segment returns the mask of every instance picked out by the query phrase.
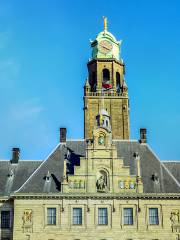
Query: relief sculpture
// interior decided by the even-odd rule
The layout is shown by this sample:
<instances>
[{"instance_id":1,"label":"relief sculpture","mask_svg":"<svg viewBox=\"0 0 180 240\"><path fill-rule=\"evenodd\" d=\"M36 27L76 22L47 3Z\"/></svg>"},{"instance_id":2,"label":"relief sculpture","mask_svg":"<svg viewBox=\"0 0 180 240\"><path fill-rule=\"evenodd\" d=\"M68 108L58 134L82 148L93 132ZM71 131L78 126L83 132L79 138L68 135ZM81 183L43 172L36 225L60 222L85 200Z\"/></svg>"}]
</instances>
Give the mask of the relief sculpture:
<instances>
[{"instance_id":1,"label":"relief sculpture","mask_svg":"<svg viewBox=\"0 0 180 240\"><path fill-rule=\"evenodd\" d=\"M180 234L180 217L179 210L177 209L173 210L172 210L170 218L171 222L172 231L175 232L179 232Z\"/></svg>"},{"instance_id":2,"label":"relief sculpture","mask_svg":"<svg viewBox=\"0 0 180 240\"><path fill-rule=\"evenodd\" d=\"M28 209L24 211L23 216L23 230L24 232L28 232L28 233L32 232L32 210L30 209Z\"/></svg>"}]
</instances>

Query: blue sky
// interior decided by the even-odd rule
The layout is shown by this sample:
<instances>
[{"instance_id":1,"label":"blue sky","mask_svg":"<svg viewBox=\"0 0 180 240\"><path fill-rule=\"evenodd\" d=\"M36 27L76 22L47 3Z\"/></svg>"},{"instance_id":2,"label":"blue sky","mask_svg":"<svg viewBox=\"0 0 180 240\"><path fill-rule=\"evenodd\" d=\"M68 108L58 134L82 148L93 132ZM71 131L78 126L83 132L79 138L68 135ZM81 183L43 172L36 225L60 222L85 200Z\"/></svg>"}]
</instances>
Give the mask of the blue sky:
<instances>
[{"instance_id":1,"label":"blue sky","mask_svg":"<svg viewBox=\"0 0 180 240\"><path fill-rule=\"evenodd\" d=\"M11 148L15 146L21 148L21 158L26 159L44 159L47 155L59 141L59 126L65 126L68 130L68 138L83 138L83 87L87 73L86 63L91 55L89 40L94 38L103 29L102 16L108 16L109 29L119 40L123 40L121 55L126 65L126 81L129 87L131 135L131 139L139 139L139 127L146 127L148 131L148 143L161 159L170 160L180 159L180 148L179 141L180 129L179 125L180 121L180 97L179 93L180 85L180 0L153 0L149 1L137 0L86 1L82 0L70 1L66 0L33 0L29 1L19 0L0 0L0 116L0 159L7 159L11 157Z\"/></svg>"}]
</instances>

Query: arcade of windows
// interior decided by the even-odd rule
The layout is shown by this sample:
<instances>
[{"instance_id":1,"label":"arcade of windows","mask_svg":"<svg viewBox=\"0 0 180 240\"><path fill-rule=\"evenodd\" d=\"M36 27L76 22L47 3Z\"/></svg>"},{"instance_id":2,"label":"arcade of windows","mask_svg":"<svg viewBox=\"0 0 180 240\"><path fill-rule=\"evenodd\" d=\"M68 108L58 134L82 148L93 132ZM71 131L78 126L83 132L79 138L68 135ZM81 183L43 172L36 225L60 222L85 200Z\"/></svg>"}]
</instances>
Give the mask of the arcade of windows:
<instances>
[{"instance_id":1,"label":"arcade of windows","mask_svg":"<svg viewBox=\"0 0 180 240\"><path fill-rule=\"evenodd\" d=\"M102 71L102 83L107 84L111 83L110 82L110 71L106 68L105 67ZM91 79L90 83L91 89L92 92L96 92L97 83L97 79L96 72L92 72L91 75L90 79ZM116 89L117 93L121 94L120 93L121 91L121 77L119 72L116 72Z\"/></svg>"},{"instance_id":2,"label":"arcade of windows","mask_svg":"<svg viewBox=\"0 0 180 240\"><path fill-rule=\"evenodd\" d=\"M82 208L78 207L74 207L72 210L72 225L83 225L83 213ZM128 208L123 208L123 218L122 220L124 225L133 225L134 223L134 219L133 208L130 208L126 207ZM99 207L98 210L98 219L97 224L103 226L108 225L108 208L103 207ZM158 208L149 208L149 215L148 213L149 219L149 225L159 225L159 217ZM56 217L57 219L56 212L56 208L47 208L47 224L50 225L56 225ZM9 226L8 224L8 220L4 218L3 223L4 225L2 226Z\"/></svg>"}]
</instances>

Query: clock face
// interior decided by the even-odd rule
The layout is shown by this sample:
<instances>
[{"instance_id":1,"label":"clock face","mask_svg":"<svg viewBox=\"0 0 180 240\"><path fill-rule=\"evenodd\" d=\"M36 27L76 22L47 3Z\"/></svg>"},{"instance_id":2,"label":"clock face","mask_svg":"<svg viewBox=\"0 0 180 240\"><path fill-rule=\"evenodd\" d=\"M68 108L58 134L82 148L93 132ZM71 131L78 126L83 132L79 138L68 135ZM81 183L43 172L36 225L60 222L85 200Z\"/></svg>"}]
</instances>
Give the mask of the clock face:
<instances>
[{"instance_id":1,"label":"clock face","mask_svg":"<svg viewBox=\"0 0 180 240\"><path fill-rule=\"evenodd\" d=\"M103 145L104 143L104 137L102 136L101 135L98 139L98 143L99 145Z\"/></svg>"},{"instance_id":2,"label":"clock face","mask_svg":"<svg viewBox=\"0 0 180 240\"><path fill-rule=\"evenodd\" d=\"M111 51L113 46L112 45L109 41L105 40L104 40L100 42L98 48L101 53L105 53L105 54Z\"/></svg>"}]
</instances>

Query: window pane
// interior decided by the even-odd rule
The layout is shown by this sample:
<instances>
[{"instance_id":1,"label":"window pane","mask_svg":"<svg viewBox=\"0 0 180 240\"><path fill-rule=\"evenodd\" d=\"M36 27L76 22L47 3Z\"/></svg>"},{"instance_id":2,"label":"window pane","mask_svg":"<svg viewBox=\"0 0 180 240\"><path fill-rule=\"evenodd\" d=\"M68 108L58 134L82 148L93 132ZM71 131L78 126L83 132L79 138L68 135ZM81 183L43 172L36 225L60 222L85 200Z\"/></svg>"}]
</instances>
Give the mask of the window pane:
<instances>
[{"instance_id":1,"label":"window pane","mask_svg":"<svg viewBox=\"0 0 180 240\"><path fill-rule=\"evenodd\" d=\"M10 211L1 211L1 228L10 228Z\"/></svg>"},{"instance_id":2,"label":"window pane","mask_svg":"<svg viewBox=\"0 0 180 240\"><path fill-rule=\"evenodd\" d=\"M149 208L149 223L152 225L158 225L159 224L158 209L159 208Z\"/></svg>"},{"instance_id":3,"label":"window pane","mask_svg":"<svg viewBox=\"0 0 180 240\"><path fill-rule=\"evenodd\" d=\"M82 225L82 208L73 208L73 225Z\"/></svg>"},{"instance_id":4,"label":"window pane","mask_svg":"<svg viewBox=\"0 0 180 240\"><path fill-rule=\"evenodd\" d=\"M133 225L133 208L124 208L124 224L127 225Z\"/></svg>"},{"instance_id":5,"label":"window pane","mask_svg":"<svg viewBox=\"0 0 180 240\"><path fill-rule=\"evenodd\" d=\"M107 208L99 208L98 211L98 224L101 225L108 225L108 213Z\"/></svg>"},{"instance_id":6,"label":"window pane","mask_svg":"<svg viewBox=\"0 0 180 240\"><path fill-rule=\"evenodd\" d=\"M50 225L56 225L56 208L47 208L47 224Z\"/></svg>"}]
</instances>

